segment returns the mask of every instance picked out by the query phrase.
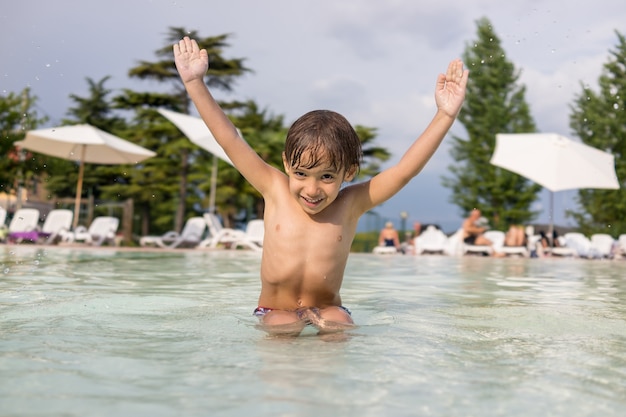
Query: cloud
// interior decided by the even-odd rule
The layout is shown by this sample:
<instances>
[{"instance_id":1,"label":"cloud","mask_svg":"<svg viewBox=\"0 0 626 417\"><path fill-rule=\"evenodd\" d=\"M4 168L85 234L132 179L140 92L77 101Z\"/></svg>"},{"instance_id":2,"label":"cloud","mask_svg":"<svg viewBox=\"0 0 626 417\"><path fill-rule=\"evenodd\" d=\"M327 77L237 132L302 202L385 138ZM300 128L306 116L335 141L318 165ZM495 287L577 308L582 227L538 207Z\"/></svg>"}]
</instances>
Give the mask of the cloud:
<instances>
[{"instance_id":1,"label":"cloud","mask_svg":"<svg viewBox=\"0 0 626 417\"><path fill-rule=\"evenodd\" d=\"M367 2L353 1L333 3L335 20L331 20L330 33L347 45L347 50L355 53L359 58L370 61L384 60L399 50L410 51L418 48L434 50L447 49L458 43L467 28L462 15L450 13L449 8L439 2L431 4L427 7L420 3L408 0L398 0L385 2ZM445 22L445 30L442 30L441 22Z\"/></svg>"}]
</instances>

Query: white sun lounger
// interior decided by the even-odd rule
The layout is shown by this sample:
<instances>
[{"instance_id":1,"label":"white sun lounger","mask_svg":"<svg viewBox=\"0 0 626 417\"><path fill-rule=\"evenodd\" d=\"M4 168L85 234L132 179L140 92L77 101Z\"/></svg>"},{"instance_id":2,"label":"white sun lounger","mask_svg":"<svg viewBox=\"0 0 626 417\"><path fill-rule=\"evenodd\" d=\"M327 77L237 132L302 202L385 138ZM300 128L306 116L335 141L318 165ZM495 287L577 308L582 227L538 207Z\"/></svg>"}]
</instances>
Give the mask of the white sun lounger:
<instances>
[{"instance_id":1,"label":"white sun lounger","mask_svg":"<svg viewBox=\"0 0 626 417\"><path fill-rule=\"evenodd\" d=\"M444 232L432 225L429 225L421 234L414 239L415 255L431 254L445 254L448 246L448 237Z\"/></svg>"},{"instance_id":2,"label":"white sun lounger","mask_svg":"<svg viewBox=\"0 0 626 417\"><path fill-rule=\"evenodd\" d=\"M488 230L482 235L487 239L492 242L492 245L472 245L464 243L464 254L479 254L481 253L491 255L495 252L501 253L504 246L505 237L505 233L503 231L493 230Z\"/></svg>"},{"instance_id":3,"label":"white sun lounger","mask_svg":"<svg viewBox=\"0 0 626 417\"><path fill-rule=\"evenodd\" d=\"M29 208L22 208L15 212L9 224L7 231L8 240L18 242L24 239L24 237L37 232L40 215L39 209ZM32 238L27 237L25 238L32 241Z\"/></svg>"},{"instance_id":4,"label":"white sun lounger","mask_svg":"<svg viewBox=\"0 0 626 417\"><path fill-rule=\"evenodd\" d=\"M243 236L238 239L234 241L231 247L233 249L240 247L251 249L255 251L262 251L263 247L264 231L264 221L261 219L255 219L249 221L246 227L246 230Z\"/></svg>"},{"instance_id":5,"label":"white sun lounger","mask_svg":"<svg viewBox=\"0 0 626 417\"><path fill-rule=\"evenodd\" d=\"M199 243L198 248L216 248L221 245L231 246L236 241L245 237L245 231L223 227L222 223L216 215L212 213L205 213L203 216L205 222L209 229L209 236Z\"/></svg>"},{"instance_id":6,"label":"white sun lounger","mask_svg":"<svg viewBox=\"0 0 626 417\"><path fill-rule=\"evenodd\" d=\"M115 245L115 235L119 226L119 219L115 217L103 216L94 218L88 229L83 226L79 226L72 232L62 232L59 234L63 242L70 243L82 243L94 246L100 246L105 242L112 245Z\"/></svg>"},{"instance_id":7,"label":"white sun lounger","mask_svg":"<svg viewBox=\"0 0 626 417\"><path fill-rule=\"evenodd\" d=\"M144 247L149 246L155 246L163 248L194 247L198 246L202 240L206 229L206 224L203 217L198 216L196 217L192 217L187 220L183 229L180 233L173 231L169 231L160 236L144 236L140 238L140 246Z\"/></svg>"}]
</instances>

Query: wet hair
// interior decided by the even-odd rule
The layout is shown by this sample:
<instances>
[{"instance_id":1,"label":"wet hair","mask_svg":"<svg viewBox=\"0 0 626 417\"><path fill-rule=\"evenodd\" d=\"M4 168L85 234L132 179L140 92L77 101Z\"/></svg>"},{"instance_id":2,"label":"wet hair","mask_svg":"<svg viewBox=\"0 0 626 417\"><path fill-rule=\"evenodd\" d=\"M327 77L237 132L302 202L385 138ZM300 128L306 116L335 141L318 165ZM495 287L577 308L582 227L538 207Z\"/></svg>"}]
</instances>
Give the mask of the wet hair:
<instances>
[{"instance_id":1,"label":"wet hair","mask_svg":"<svg viewBox=\"0 0 626 417\"><path fill-rule=\"evenodd\" d=\"M288 131L285 146L285 157L290 166L296 168L300 167L309 169L327 163L334 169L347 171L353 167L358 171L361 163L362 153L361 142L354 129L343 115L327 110L315 110L305 114L295 121Z\"/></svg>"}]
</instances>

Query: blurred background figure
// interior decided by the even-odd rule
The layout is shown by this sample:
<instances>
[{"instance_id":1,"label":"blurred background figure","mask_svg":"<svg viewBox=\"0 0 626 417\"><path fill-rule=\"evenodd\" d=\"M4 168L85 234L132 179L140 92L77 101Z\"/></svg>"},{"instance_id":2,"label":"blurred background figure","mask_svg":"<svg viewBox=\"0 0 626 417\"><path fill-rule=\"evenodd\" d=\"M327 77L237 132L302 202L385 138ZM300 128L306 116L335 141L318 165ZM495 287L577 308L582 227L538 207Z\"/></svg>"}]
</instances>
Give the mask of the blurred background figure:
<instances>
[{"instance_id":1,"label":"blurred background figure","mask_svg":"<svg viewBox=\"0 0 626 417\"><path fill-rule=\"evenodd\" d=\"M378 246L391 247L395 247L397 251L400 250L400 243L399 236L397 231L394 227L392 222L387 222L384 227L380 232L378 242Z\"/></svg>"},{"instance_id":2,"label":"blurred background figure","mask_svg":"<svg viewBox=\"0 0 626 417\"><path fill-rule=\"evenodd\" d=\"M520 225L511 225L505 236L505 246L513 247L526 246L527 244L527 239L524 226Z\"/></svg>"}]
</instances>

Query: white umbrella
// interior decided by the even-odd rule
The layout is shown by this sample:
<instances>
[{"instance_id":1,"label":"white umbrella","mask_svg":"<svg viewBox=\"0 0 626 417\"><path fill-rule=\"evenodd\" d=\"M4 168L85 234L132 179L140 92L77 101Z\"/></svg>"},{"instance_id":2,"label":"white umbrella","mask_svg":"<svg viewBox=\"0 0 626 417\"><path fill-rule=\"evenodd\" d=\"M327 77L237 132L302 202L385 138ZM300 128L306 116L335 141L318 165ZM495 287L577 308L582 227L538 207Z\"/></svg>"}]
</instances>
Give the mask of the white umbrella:
<instances>
[{"instance_id":1,"label":"white umbrella","mask_svg":"<svg viewBox=\"0 0 626 417\"><path fill-rule=\"evenodd\" d=\"M550 210L550 234L553 227L553 193L562 190L591 188L596 189L620 189L619 183L615 171L613 155L581 143L573 141L561 135L550 133L544 134L497 134L495 148L490 163L523 176L535 182L551 191Z\"/></svg>"},{"instance_id":2,"label":"white umbrella","mask_svg":"<svg viewBox=\"0 0 626 417\"><path fill-rule=\"evenodd\" d=\"M163 109L158 109L159 113L168 119L175 125L195 144L206 150L214 156L213 161L209 202L209 211L214 213L215 207L216 190L217 178L217 158L229 163L232 167L233 164L220 145L215 139L206 125L201 118L192 116L185 114ZM240 136L242 134L238 129Z\"/></svg>"},{"instance_id":3,"label":"white umbrella","mask_svg":"<svg viewBox=\"0 0 626 417\"><path fill-rule=\"evenodd\" d=\"M107 165L126 164L135 164L157 154L90 125L83 124L28 131L24 140L14 143L17 147L59 158L80 162L76 194L73 228L78 225L84 168L84 163L90 163Z\"/></svg>"}]
</instances>

